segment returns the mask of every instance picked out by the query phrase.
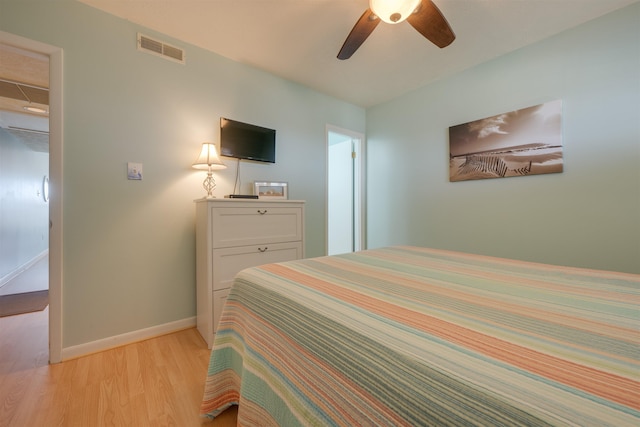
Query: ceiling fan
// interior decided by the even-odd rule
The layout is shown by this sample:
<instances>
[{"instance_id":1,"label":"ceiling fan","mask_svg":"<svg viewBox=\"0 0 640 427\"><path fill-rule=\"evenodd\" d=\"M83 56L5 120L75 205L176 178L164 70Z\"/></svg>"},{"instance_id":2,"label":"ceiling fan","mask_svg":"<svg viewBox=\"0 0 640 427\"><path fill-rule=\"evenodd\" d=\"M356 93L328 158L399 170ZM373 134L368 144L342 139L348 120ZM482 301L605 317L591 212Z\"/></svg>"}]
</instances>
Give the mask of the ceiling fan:
<instances>
[{"instance_id":1,"label":"ceiling fan","mask_svg":"<svg viewBox=\"0 0 640 427\"><path fill-rule=\"evenodd\" d=\"M430 0L369 0L369 7L358 20L346 39L337 56L339 60L349 59L373 31L381 20L392 24L399 23L405 20L426 38L439 47L443 48L454 42L455 36L447 21L434 3Z\"/></svg>"}]
</instances>

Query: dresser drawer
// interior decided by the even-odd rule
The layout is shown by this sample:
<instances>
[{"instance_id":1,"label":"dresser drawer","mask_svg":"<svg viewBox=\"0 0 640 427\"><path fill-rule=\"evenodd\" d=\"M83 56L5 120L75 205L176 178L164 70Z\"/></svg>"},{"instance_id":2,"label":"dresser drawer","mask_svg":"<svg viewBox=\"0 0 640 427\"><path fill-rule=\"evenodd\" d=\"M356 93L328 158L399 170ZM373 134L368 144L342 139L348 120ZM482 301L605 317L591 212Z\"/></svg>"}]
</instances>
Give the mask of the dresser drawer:
<instances>
[{"instance_id":1,"label":"dresser drawer","mask_svg":"<svg viewBox=\"0 0 640 427\"><path fill-rule=\"evenodd\" d=\"M212 244L213 248L217 248L258 244L262 242L279 242L298 241L302 240L303 226L302 209L295 207L281 207L270 205L257 205L253 207L213 207L211 212Z\"/></svg>"},{"instance_id":2,"label":"dresser drawer","mask_svg":"<svg viewBox=\"0 0 640 427\"><path fill-rule=\"evenodd\" d=\"M252 245L239 247L216 249L213 250L213 261L212 265L213 269L213 292L231 287L233 280L237 273L243 269L264 264L288 261L302 258L302 241L297 242L277 243L270 243L259 245Z\"/></svg>"}]
</instances>

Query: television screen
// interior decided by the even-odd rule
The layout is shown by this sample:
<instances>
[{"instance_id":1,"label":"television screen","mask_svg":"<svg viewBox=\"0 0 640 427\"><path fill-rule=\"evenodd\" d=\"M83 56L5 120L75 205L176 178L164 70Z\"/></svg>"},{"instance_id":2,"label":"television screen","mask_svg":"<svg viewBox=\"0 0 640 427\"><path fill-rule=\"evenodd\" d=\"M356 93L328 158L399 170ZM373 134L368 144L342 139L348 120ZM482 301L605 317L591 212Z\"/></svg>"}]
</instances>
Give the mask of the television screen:
<instances>
[{"instance_id":1,"label":"television screen","mask_svg":"<svg viewBox=\"0 0 640 427\"><path fill-rule=\"evenodd\" d=\"M225 118L220 118L220 147L221 155L223 156L256 161L275 163L275 152L276 132L275 130L236 121Z\"/></svg>"}]
</instances>

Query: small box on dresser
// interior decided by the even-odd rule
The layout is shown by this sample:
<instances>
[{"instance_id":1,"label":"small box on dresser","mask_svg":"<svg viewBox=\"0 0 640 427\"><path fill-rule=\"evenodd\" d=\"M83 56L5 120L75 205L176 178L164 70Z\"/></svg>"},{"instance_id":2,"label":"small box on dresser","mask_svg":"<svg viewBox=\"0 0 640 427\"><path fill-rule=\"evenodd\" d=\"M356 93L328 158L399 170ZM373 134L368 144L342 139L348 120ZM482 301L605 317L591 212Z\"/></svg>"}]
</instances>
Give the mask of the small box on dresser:
<instances>
[{"instance_id":1,"label":"small box on dresser","mask_svg":"<svg viewBox=\"0 0 640 427\"><path fill-rule=\"evenodd\" d=\"M304 258L304 201L288 200L214 199L196 199L196 269L197 291L197 328L207 343L208 347L212 347L218 320L223 306L236 274L243 269L264 264Z\"/></svg>"}]
</instances>

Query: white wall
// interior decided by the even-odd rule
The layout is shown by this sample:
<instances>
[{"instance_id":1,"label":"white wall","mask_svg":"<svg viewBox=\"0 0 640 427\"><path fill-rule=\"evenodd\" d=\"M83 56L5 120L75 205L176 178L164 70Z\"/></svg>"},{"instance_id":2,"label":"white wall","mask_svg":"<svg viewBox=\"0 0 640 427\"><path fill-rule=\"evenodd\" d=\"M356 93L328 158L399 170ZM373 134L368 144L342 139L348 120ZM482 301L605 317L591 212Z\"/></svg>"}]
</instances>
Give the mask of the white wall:
<instances>
[{"instance_id":1,"label":"white wall","mask_svg":"<svg viewBox=\"0 0 640 427\"><path fill-rule=\"evenodd\" d=\"M48 204L43 197L43 181L48 172L48 153L34 151L5 129L0 126L0 286L12 278L48 249Z\"/></svg>"},{"instance_id":2,"label":"white wall","mask_svg":"<svg viewBox=\"0 0 640 427\"><path fill-rule=\"evenodd\" d=\"M190 168L204 140L218 142L219 117L224 116L277 130L277 163L271 166L245 162L241 167L242 186L239 192L249 191L253 180L281 180L289 182L289 198L306 200L306 255L325 254L325 167L326 159L325 128L329 124L362 132L365 126L365 110L133 24L74 1L26 1L7 0L2 2L0 30L61 47L64 55L63 286L63 348L67 348L195 316L195 274L194 199L204 196L203 173ZM185 49L187 65L174 63L136 50L137 31ZM231 193L237 167L232 159L224 159L229 168L216 173L217 197ZM144 180L127 181L126 166L129 161L143 163Z\"/></svg>"},{"instance_id":3,"label":"white wall","mask_svg":"<svg viewBox=\"0 0 640 427\"><path fill-rule=\"evenodd\" d=\"M395 244L413 244L556 264L640 273L640 3L628 7L544 41L447 78L367 111L368 159L368 236L369 248ZM563 100L564 173L557 174L458 182L449 182L448 127L556 99Z\"/></svg>"}]
</instances>

